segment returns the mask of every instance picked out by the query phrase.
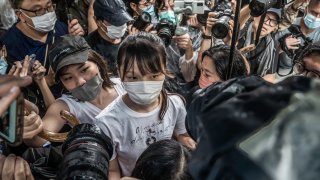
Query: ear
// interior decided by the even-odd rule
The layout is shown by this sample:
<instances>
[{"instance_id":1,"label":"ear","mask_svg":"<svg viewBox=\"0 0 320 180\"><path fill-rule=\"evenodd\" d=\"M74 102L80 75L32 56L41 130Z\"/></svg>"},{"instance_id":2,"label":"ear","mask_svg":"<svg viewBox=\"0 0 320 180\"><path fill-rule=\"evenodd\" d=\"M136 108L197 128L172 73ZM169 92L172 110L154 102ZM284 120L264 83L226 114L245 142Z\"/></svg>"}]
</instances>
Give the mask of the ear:
<instances>
[{"instance_id":1,"label":"ear","mask_svg":"<svg viewBox=\"0 0 320 180\"><path fill-rule=\"evenodd\" d=\"M22 22L26 22L26 21L25 17L24 17L22 12L18 10L15 10L16 17L17 16L20 20Z\"/></svg>"},{"instance_id":2,"label":"ear","mask_svg":"<svg viewBox=\"0 0 320 180\"><path fill-rule=\"evenodd\" d=\"M130 5L130 6L133 11L137 11L137 5L135 3L131 2Z\"/></svg>"}]
</instances>

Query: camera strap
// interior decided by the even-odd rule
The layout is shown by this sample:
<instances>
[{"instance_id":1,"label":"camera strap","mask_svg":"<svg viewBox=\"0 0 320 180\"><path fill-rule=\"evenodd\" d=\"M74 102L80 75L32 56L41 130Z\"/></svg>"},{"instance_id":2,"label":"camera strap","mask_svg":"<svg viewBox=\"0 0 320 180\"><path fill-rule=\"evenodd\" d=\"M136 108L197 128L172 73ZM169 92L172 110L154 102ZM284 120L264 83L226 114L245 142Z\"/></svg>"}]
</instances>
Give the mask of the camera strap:
<instances>
[{"instance_id":1,"label":"camera strap","mask_svg":"<svg viewBox=\"0 0 320 180\"><path fill-rule=\"evenodd\" d=\"M256 47L259 42L259 40L261 32L262 27L264 23L264 20L266 16L266 13L265 13L261 15L257 31L255 39L255 46L256 44Z\"/></svg>"}]
</instances>

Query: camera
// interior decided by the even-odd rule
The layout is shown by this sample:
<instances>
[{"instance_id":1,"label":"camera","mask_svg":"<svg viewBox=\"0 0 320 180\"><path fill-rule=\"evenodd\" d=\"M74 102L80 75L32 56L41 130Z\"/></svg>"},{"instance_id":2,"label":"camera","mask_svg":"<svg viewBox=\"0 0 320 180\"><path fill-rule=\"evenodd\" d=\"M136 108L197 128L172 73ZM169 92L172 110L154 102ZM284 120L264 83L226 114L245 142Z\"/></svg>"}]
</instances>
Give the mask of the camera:
<instances>
[{"instance_id":1,"label":"camera","mask_svg":"<svg viewBox=\"0 0 320 180\"><path fill-rule=\"evenodd\" d=\"M5 113L0 116L0 138L13 145L17 145L21 143L22 142L23 130L24 102L23 94L20 94L10 105L10 106L7 111L3 112Z\"/></svg>"},{"instance_id":2,"label":"camera","mask_svg":"<svg viewBox=\"0 0 320 180\"><path fill-rule=\"evenodd\" d=\"M228 34L229 30L229 23L228 25L229 20L233 18L231 7L228 2L224 1L221 1L217 3L218 4L211 9L210 10L207 6L203 14L198 14L197 17L198 22L202 25L205 26L208 18L208 14L211 12L215 12L218 14L216 18L218 19L212 28L212 35L216 38L221 39L225 38Z\"/></svg>"},{"instance_id":3,"label":"camera","mask_svg":"<svg viewBox=\"0 0 320 180\"><path fill-rule=\"evenodd\" d=\"M74 127L69 133L67 139L62 146L63 159L60 166L56 179L59 180L75 179L82 180L88 179L93 180L108 179L109 161L113 154L113 145L111 139L104 134L100 128L95 125L89 124L79 124Z\"/></svg>"},{"instance_id":4,"label":"camera","mask_svg":"<svg viewBox=\"0 0 320 180\"><path fill-rule=\"evenodd\" d=\"M291 25L288 29L289 33L285 35L281 38L279 39L280 45L283 51L287 54L289 58L293 59L295 61L296 58L300 56L299 55L308 45L312 44L312 39L311 39L303 34L300 29L300 26L296 25ZM300 38L303 40L303 44L299 44L298 46L300 47L296 50L290 50L287 48L286 41L285 41L287 37L288 37L291 36L295 38Z\"/></svg>"},{"instance_id":5,"label":"camera","mask_svg":"<svg viewBox=\"0 0 320 180\"><path fill-rule=\"evenodd\" d=\"M152 18L150 14L146 12L141 12L143 13L134 20L136 21L134 21L132 26L136 28L140 31L143 31L151 22Z\"/></svg>"},{"instance_id":6,"label":"camera","mask_svg":"<svg viewBox=\"0 0 320 180\"><path fill-rule=\"evenodd\" d=\"M174 11L177 15L178 14L182 13L186 15L199 14L203 14L204 12L205 5L205 1L203 0L175 0L174 5Z\"/></svg>"},{"instance_id":7,"label":"camera","mask_svg":"<svg viewBox=\"0 0 320 180\"><path fill-rule=\"evenodd\" d=\"M266 13L269 8L275 8L279 9L285 6L287 2L286 0L252 0L249 5L250 11L251 11L250 13L253 17L257 17L262 15L262 14Z\"/></svg>"},{"instance_id":8,"label":"camera","mask_svg":"<svg viewBox=\"0 0 320 180\"><path fill-rule=\"evenodd\" d=\"M212 31L212 35L217 38L219 39L223 39L224 38L228 35L229 29L229 25L228 23L231 18L233 18L232 14L232 10L230 8L226 8L223 6L218 6L215 12L219 13L218 14L218 16L216 18L218 19L214 25L213 24Z\"/></svg>"},{"instance_id":9,"label":"camera","mask_svg":"<svg viewBox=\"0 0 320 180\"><path fill-rule=\"evenodd\" d=\"M162 40L166 47L168 47L171 43L172 37L174 36L176 28L175 24L169 20L164 18L160 20L156 27L157 33L157 34Z\"/></svg>"}]
</instances>

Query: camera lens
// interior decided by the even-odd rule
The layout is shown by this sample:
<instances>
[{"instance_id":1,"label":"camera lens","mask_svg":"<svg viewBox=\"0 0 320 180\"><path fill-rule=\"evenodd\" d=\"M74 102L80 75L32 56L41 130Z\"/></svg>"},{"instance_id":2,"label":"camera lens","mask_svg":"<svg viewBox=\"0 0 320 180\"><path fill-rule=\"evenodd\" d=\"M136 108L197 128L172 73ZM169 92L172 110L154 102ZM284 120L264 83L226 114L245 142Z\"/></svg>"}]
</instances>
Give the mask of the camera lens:
<instances>
[{"instance_id":1,"label":"camera lens","mask_svg":"<svg viewBox=\"0 0 320 180\"><path fill-rule=\"evenodd\" d=\"M197 14L197 19L200 25L201 24L203 26L205 26L208 18L208 13L211 11L205 11L204 14Z\"/></svg>"},{"instance_id":2,"label":"camera lens","mask_svg":"<svg viewBox=\"0 0 320 180\"><path fill-rule=\"evenodd\" d=\"M108 179L109 160L112 156L113 150L112 142L110 138L105 135L97 126L90 124L79 124L72 129L69 134L67 139L64 143L62 147L63 159L61 164L56 179L62 180L69 179L90 179L94 180L103 179Z\"/></svg>"},{"instance_id":3,"label":"camera lens","mask_svg":"<svg viewBox=\"0 0 320 180\"><path fill-rule=\"evenodd\" d=\"M230 19L228 16L223 16L219 18L212 28L212 32L213 36L219 39L221 39L225 38L228 34L229 29L229 25L228 23Z\"/></svg>"},{"instance_id":4,"label":"camera lens","mask_svg":"<svg viewBox=\"0 0 320 180\"><path fill-rule=\"evenodd\" d=\"M165 19L161 19L157 26L158 36L161 38L167 48L171 43L171 40L174 34L175 28L176 28L169 20Z\"/></svg>"},{"instance_id":5,"label":"camera lens","mask_svg":"<svg viewBox=\"0 0 320 180\"><path fill-rule=\"evenodd\" d=\"M250 2L249 7L251 11L250 14L255 17L261 16L261 15L265 13L268 9L277 4L277 0L254 0Z\"/></svg>"},{"instance_id":6,"label":"camera lens","mask_svg":"<svg viewBox=\"0 0 320 180\"><path fill-rule=\"evenodd\" d=\"M150 24L152 19L150 14L146 12L144 12L139 16L138 17L133 24L133 26L137 28L138 30L142 31Z\"/></svg>"}]
</instances>

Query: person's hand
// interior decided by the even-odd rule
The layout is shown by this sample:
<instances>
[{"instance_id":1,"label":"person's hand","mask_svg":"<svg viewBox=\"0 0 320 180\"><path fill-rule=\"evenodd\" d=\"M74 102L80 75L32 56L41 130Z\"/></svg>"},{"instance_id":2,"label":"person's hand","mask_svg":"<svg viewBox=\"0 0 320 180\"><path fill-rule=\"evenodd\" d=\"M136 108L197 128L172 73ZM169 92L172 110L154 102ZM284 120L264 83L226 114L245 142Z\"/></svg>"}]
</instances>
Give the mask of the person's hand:
<instances>
[{"instance_id":1,"label":"person's hand","mask_svg":"<svg viewBox=\"0 0 320 180\"><path fill-rule=\"evenodd\" d=\"M44 78L46 70L38 60L36 60L33 65L32 70L32 76L36 82L42 80Z\"/></svg>"},{"instance_id":2,"label":"person's hand","mask_svg":"<svg viewBox=\"0 0 320 180\"><path fill-rule=\"evenodd\" d=\"M299 49L299 46L301 43L300 39L296 38L291 35L292 36L287 37L285 40L286 45L289 50L294 50Z\"/></svg>"},{"instance_id":3,"label":"person's hand","mask_svg":"<svg viewBox=\"0 0 320 180\"><path fill-rule=\"evenodd\" d=\"M127 27L128 31L128 34L131 35L139 33L139 30L136 28L131 24Z\"/></svg>"},{"instance_id":4,"label":"person's hand","mask_svg":"<svg viewBox=\"0 0 320 180\"><path fill-rule=\"evenodd\" d=\"M16 64L14 65L13 65L8 73L8 75L12 75L18 77L24 77L28 75L30 67L29 69L29 65L30 66L31 59L27 54L24 59L22 65L20 61L13 62Z\"/></svg>"},{"instance_id":5,"label":"person's hand","mask_svg":"<svg viewBox=\"0 0 320 180\"><path fill-rule=\"evenodd\" d=\"M29 114L27 115L31 114L32 110L33 111L37 114L39 114L39 110L37 106L33 103L28 100L24 99L24 112L25 110L24 114L26 115Z\"/></svg>"},{"instance_id":6,"label":"person's hand","mask_svg":"<svg viewBox=\"0 0 320 180\"><path fill-rule=\"evenodd\" d=\"M69 22L68 23L68 29L69 33L75 36L83 36L85 34L83 29L79 23L77 19L74 19Z\"/></svg>"},{"instance_id":7,"label":"person's hand","mask_svg":"<svg viewBox=\"0 0 320 180\"><path fill-rule=\"evenodd\" d=\"M177 138L178 142L179 142L187 147L192 150L195 150L196 148L197 143L188 135L186 134L181 134L180 136L179 134Z\"/></svg>"},{"instance_id":8,"label":"person's hand","mask_svg":"<svg viewBox=\"0 0 320 180\"><path fill-rule=\"evenodd\" d=\"M228 23L229 27L229 29L227 37L223 39L224 43L230 45L231 45L232 36L233 34L234 22L231 18Z\"/></svg>"},{"instance_id":9,"label":"person's hand","mask_svg":"<svg viewBox=\"0 0 320 180\"><path fill-rule=\"evenodd\" d=\"M20 93L21 92L19 88L21 87L25 87L31 83L32 81L31 77L27 76L22 78L8 75L4 75L0 76L0 115L4 113L8 108L13 101L17 98Z\"/></svg>"},{"instance_id":10,"label":"person's hand","mask_svg":"<svg viewBox=\"0 0 320 180\"><path fill-rule=\"evenodd\" d=\"M212 28L214 24L215 24L217 20L216 18L218 15L218 14L214 12L210 12L208 15L208 17L206 25L205 35L210 36L212 35Z\"/></svg>"},{"instance_id":11,"label":"person's hand","mask_svg":"<svg viewBox=\"0 0 320 180\"><path fill-rule=\"evenodd\" d=\"M34 180L34 178L31 172L29 165L25 160L20 157L11 154L7 157L0 155L0 178L3 180Z\"/></svg>"},{"instance_id":12,"label":"person's hand","mask_svg":"<svg viewBox=\"0 0 320 180\"><path fill-rule=\"evenodd\" d=\"M179 36L173 36L173 40L177 43L178 47L185 50L190 49L192 50L192 42L190 38L190 36L187 32L186 34Z\"/></svg>"},{"instance_id":13,"label":"person's hand","mask_svg":"<svg viewBox=\"0 0 320 180\"><path fill-rule=\"evenodd\" d=\"M47 75L46 77L45 75L45 79L49 87L55 84L56 83L55 80L55 74L52 68L50 66L48 74Z\"/></svg>"},{"instance_id":14,"label":"person's hand","mask_svg":"<svg viewBox=\"0 0 320 180\"><path fill-rule=\"evenodd\" d=\"M136 34L140 32L139 29L138 29L131 24L132 25L129 25L127 29L128 29L128 31L129 35ZM144 30L146 32L153 33L153 24L149 24Z\"/></svg>"},{"instance_id":15,"label":"person's hand","mask_svg":"<svg viewBox=\"0 0 320 180\"><path fill-rule=\"evenodd\" d=\"M32 113L24 115L24 122L23 135L23 139L31 139L37 135L41 132L42 132L43 128L43 124L41 119L39 115L33 111L30 112Z\"/></svg>"},{"instance_id":16,"label":"person's hand","mask_svg":"<svg viewBox=\"0 0 320 180\"><path fill-rule=\"evenodd\" d=\"M189 26L199 28L200 26L200 24L197 19L197 15L192 15L190 16L189 16L187 21Z\"/></svg>"}]
</instances>

